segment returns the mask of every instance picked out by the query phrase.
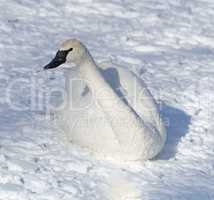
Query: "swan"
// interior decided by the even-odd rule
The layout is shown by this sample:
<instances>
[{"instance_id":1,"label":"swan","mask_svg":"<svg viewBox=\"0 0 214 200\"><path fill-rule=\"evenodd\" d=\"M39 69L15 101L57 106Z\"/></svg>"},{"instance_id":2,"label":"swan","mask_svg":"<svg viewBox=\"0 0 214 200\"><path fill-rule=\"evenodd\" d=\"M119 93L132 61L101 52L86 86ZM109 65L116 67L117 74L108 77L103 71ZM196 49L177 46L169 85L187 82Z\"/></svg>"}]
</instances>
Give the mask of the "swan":
<instances>
[{"instance_id":1,"label":"swan","mask_svg":"<svg viewBox=\"0 0 214 200\"><path fill-rule=\"evenodd\" d=\"M63 105L61 110L57 111L57 123L62 130L66 137L67 142L87 149L95 155L107 159L114 160L120 162L141 162L153 158L161 152L166 140L166 129L158 111L156 103L154 99L143 81L132 72L122 67L117 66L97 65L85 45L80 41L76 39L70 39L63 42L54 59L43 68L46 70L54 68L66 63L71 64L72 67L66 70L65 75L65 89L66 93Z\"/></svg>"}]
</instances>

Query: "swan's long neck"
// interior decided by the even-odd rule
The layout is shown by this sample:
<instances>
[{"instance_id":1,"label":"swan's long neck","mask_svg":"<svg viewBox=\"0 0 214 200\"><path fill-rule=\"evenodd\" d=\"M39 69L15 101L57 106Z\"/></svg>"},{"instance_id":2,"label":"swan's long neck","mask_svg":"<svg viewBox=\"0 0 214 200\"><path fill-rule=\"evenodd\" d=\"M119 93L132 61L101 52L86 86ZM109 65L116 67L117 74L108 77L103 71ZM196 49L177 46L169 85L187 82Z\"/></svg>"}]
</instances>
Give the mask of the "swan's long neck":
<instances>
[{"instance_id":1,"label":"swan's long neck","mask_svg":"<svg viewBox=\"0 0 214 200\"><path fill-rule=\"evenodd\" d=\"M136 159L140 157L140 154L144 154L146 153L139 150L142 149L142 141L146 141L151 142L151 138L153 139L148 128L144 123L143 120L138 117L128 105L124 103L124 102L114 91L104 78L93 60L89 54L88 54L85 60L81 64L80 69L80 73L87 83L88 86L91 90L96 101L102 109L114 132L117 139L121 146L126 147L124 150L127 153L132 152L130 153L136 155ZM162 139L158 137L158 141Z\"/></svg>"}]
</instances>

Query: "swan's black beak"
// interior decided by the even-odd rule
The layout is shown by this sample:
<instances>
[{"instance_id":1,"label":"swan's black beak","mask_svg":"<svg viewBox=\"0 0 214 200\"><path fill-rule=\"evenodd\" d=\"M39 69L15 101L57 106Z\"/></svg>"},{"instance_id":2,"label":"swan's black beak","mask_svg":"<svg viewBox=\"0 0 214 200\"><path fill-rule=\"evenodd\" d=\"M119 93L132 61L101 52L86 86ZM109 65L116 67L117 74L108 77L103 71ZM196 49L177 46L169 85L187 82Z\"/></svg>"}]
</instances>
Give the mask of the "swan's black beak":
<instances>
[{"instance_id":1,"label":"swan's black beak","mask_svg":"<svg viewBox=\"0 0 214 200\"><path fill-rule=\"evenodd\" d=\"M71 48L67 50L62 50L58 51L55 57L50 63L45 66L44 65L44 70L49 69L55 68L65 63L66 62L66 58L69 52L73 50L73 48Z\"/></svg>"},{"instance_id":2,"label":"swan's black beak","mask_svg":"<svg viewBox=\"0 0 214 200\"><path fill-rule=\"evenodd\" d=\"M50 63L45 66L44 65L44 70L49 69L55 68L59 66L64 63L66 62L62 60L57 60L55 57Z\"/></svg>"},{"instance_id":3,"label":"swan's black beak","mask_svg":"<svg viewBox=\"0 0 214 200\"><path fill-rule=\"evenodd\" d=\"M65 51L58 51L55 57L50 63L45 66L44 67L45 71L47 69L49 69L55 68L66 62L66 60L67 52Z\"/></svg>"}]
</instances>

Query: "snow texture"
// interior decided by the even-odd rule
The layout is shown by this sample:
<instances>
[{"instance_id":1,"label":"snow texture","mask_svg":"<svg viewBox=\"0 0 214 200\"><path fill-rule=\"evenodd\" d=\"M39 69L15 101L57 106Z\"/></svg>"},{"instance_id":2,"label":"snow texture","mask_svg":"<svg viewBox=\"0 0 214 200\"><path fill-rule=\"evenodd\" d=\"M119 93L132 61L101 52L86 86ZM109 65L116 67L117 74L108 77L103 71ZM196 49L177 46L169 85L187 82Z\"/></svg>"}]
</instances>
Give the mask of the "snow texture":
<instances>
[{"instance_id":1,"label":"snow texture","mask_svg":"<svg viewBox=\"0 0 214 200\"><path fill-rule=\"evenodd\" d=\"M214 199L214 141L213 124L214 74L214 4L212 0L174 0L170 1L160 0L135 0L131 1L123 0L100 1L96 0L49 0L45 1L37 0L1 0L0 27L0 93L0 200L103 200L107 199L106 191L111 191L109 184L112 174L119 174L127 178L130 184L135 185L140 192L140 199L147 200L204 200ZM49 72L38 71L52 58L60 42L70 37L78 38L86 44L96 61L101 62L108 60L131 69L140 75L149 87L151 92L159 103L161 112L167 125L168 139L165 147L161 154L151 161L146 161L143 166L124 167L123 169L105 161L94 160L88 152L78 148L66 149L59 140L57 127L52 123L53 114L50 110L50 104L55 104L60 95L53 92L52 88L63 88L64 80L62 68Z\"/></svg>"}]
</instances>

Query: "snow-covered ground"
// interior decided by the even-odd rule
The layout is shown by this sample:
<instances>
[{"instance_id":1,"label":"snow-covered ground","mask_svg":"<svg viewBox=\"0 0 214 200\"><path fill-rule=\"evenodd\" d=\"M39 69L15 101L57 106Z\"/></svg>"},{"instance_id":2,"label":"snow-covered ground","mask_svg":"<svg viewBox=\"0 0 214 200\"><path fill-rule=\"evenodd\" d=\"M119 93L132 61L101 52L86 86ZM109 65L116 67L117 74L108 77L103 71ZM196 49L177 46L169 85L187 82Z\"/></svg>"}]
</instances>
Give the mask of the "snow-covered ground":
<instances>
[{"instance_id":1,"label":"snow-covered ground","mask_svg":"<svg viewBox=\"0 0 214 200\"><path fill-rule=\"evenodd\" d=\"M141 192L141 200L203 200L214 199L214 124L213 120L214 108L214 0L113 0L109 1L87 0L0 0L0 7L0 94L0 200L105 200L105 195L102 188L108 187L107 178L113 173L122 174L128 177L131 183L135 184ZM56 95L50 88L56 87L63 88L63 68L48 72L37 72L52 58L60 42L71 37L77 37L85 43L98 63L107 60L135 70L144 79L152 93L160 104L160 109L167 125L168 141L162 153L154 160L145 162L142 167L121 169L104 161L96 161L87 153L76 147L68 149L63 146L57 135L58 129L52 124L52 116L48 108Z\"/></svg>"}]
</instances>

